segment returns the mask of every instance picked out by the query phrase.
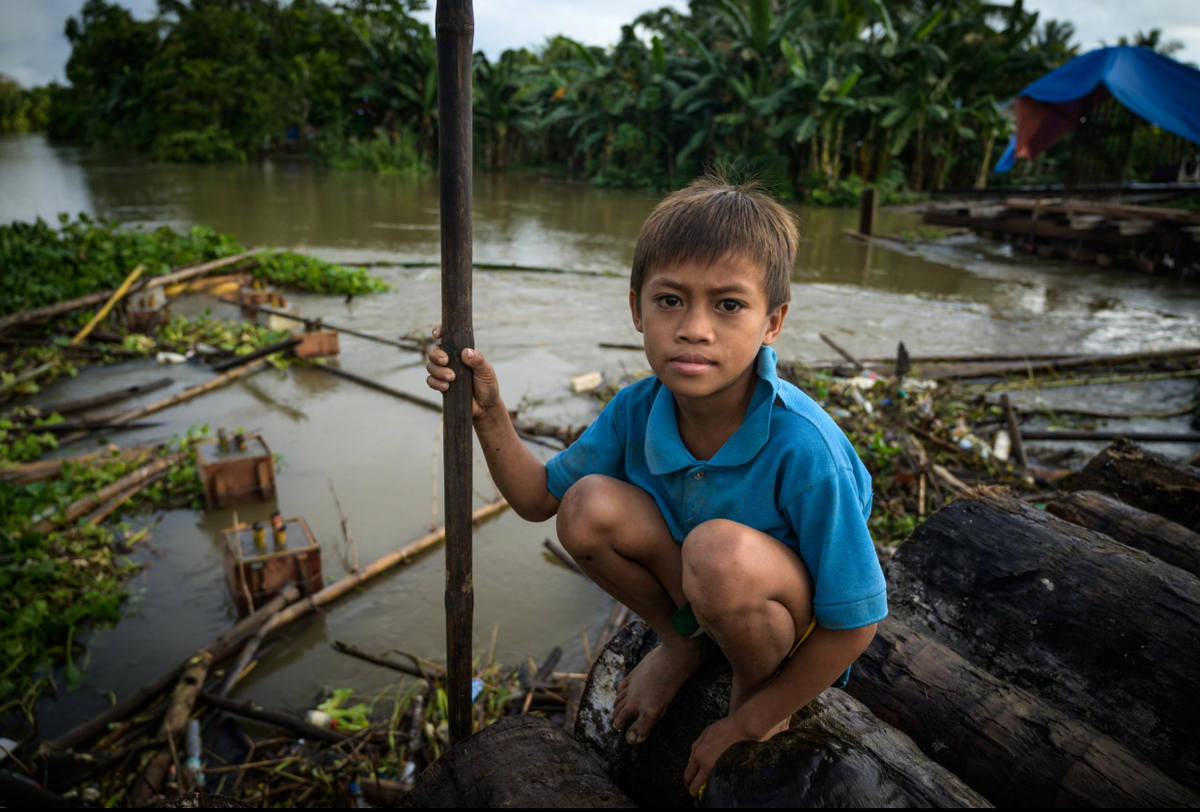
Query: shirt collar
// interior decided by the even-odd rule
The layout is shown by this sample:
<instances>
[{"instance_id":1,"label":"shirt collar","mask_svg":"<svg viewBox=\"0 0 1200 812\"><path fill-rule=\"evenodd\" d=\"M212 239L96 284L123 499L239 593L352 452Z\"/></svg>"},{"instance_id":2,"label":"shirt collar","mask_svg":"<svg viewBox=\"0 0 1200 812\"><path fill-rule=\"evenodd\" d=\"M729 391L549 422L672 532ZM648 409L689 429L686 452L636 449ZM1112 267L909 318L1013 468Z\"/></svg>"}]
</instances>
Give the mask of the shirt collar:
<instances>
[{"instance_id":1,"label":"shirt collar","mask_svg":"<svg viewBox=\"0 0 1200 812\"><path fill-rule=\"evenodd\" d=\"M771 411L779 386L776 368L777 355L771 346L762 345L756 359L756 370L759 380L742 424L709 461L698 461L685 447L679 435L674 396L668 388L660 383L648 419L644 450L648 468L653 475L660 475L698 465L734 466L746 463L756 455L767 441Z\"/></svg>"}]
</instances>

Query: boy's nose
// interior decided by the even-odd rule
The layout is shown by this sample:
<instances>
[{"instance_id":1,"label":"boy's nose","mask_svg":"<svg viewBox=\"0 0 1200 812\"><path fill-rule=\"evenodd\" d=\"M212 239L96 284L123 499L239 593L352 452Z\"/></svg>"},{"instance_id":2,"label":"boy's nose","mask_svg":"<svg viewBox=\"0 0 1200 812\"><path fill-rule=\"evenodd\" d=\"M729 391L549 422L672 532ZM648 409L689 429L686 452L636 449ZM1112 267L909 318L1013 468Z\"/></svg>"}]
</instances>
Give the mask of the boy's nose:
<instances>
[{"instance_id":1,"label":"boy's nose","mask_svg":"<svg viewBox=\"0 0 1200 812\"><path fill-rule=\"evenodd\" d=\"M682 316L676 332L676 339L690 343L705 342L711 343L713 339L711 323L705 314L697 309Z\"/></svg>"}]
</instances>

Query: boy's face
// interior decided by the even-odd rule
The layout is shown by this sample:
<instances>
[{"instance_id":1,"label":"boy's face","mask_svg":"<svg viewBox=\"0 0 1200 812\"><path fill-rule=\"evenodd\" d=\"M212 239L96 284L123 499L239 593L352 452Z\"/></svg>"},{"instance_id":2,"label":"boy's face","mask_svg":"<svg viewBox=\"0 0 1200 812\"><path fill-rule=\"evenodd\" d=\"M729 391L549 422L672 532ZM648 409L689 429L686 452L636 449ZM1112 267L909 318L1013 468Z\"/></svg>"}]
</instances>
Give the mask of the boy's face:
<instances>
[{"instance_id":1,"label":"boy's face","mask_svg":"<svg viewBox=\"0 0 1200 812\"><path fill-rule=\"evenodd\" d=\"M731 255L708 267L684 262L648 272L639 298L630 290L630 303L635 328L644 334L647 357L654 373L675 394L699 399L721 391L733 384L755 360L761 345L772 343L780 333L788 307L787 302L768 314L764 268L741 255Z\"/></svg>"}]
</instances>

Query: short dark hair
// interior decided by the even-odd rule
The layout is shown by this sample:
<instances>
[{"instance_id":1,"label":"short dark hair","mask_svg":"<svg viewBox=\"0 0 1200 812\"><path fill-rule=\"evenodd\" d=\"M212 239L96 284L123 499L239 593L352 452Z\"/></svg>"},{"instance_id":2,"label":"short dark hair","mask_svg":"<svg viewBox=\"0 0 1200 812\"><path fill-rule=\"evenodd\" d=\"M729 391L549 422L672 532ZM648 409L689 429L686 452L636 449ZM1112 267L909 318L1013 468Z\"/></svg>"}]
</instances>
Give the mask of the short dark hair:
<instances>
[{"instance_id":1,"label":"short dark hair","mask_svg":"<svg viewBox=\"0 0 1200 812\"><path fill-rule=\"evenodd\" d=\"M798 229L794 215L763 191L757 182L730 183L720 171L710 171L684 188L672 193L662 200L644 223L635 248L630 284L640 304L641 289L650 270L683 262L711 265L731 255L741 254L764 267L764 279L769 313L790 300L790 280L798 245Z\"/></svg>"}]
</instances>

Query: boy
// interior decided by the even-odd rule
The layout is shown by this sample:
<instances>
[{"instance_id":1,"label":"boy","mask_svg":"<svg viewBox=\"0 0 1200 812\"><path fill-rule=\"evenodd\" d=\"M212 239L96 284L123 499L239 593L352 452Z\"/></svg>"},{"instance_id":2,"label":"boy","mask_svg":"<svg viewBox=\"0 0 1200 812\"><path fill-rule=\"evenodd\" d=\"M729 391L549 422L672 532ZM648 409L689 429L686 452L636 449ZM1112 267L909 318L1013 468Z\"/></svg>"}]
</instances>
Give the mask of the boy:
<instances>
[{"instance_id":1,"label":"boy","mask_svg":"<svg viewBox=\"0 0 1200 812\"><path fill-rule=\"evenodd\" d=\"M525 447L509 420L494 371L477 350L463 350L463 362L473 370L474 424L494 481L516 512L531 522L557 515L558 538L590 578L653 626L662 642L619 684L613 722L631 744L641 743L704 656L704 635L721 647L734 669L728 717L708 727L694 745L684 781L696 797L718 756L735 741L764 741L787 727L788 718L832 684L845 685L851 663L867 648L887 610L884 578L866 525L872 498L870 477L847 438L818 405L794 386L777 378L773 343L782 330L790 296L790 275L799 238L789 212L752 186L733 186L709 176L665 198L645 222L635 250L629 299L634 326L642 334L653 375L621 389L577 441L543 466ZM428 385L443 392L454 378L443 349L431 348Z\"/></svg>"}]
</instances>

